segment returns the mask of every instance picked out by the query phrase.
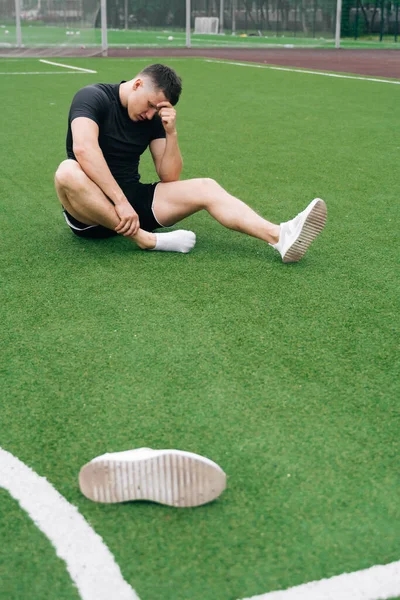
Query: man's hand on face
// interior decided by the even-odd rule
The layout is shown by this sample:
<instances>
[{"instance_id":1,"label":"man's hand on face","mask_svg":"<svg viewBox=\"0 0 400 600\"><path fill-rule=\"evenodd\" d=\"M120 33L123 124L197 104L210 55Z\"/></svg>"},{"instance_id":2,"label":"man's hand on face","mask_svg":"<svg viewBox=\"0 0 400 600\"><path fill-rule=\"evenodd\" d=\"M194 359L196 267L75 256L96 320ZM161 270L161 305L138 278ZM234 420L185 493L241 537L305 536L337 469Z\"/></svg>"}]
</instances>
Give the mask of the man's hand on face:
<instances>
[{"instance_id":1,"label":"man's hand on face","mask_svg":"<svg viewBox=\"0 0 400 600\"><path fill-rule=\"evenodd\" d=\"M169 102L165 101L157 104L158 113L162 121L162 123L167 134L171 134L176 132L176 112L173 106Z\"/></svg>"},{"instance_id":2,"label":"man's hand on face","mask_svg":"<svg viewBox=\"0 0 400 600\"><path fill-rule=\"evenodd\" d=\"M136 234L140 227L139 219L138 215L129 203L128 201L121 204L115 205L115 209L120 219L120 223L118 225L115 229L116 233L126 236L130 236Z\"/></svg>"}]
</instances>

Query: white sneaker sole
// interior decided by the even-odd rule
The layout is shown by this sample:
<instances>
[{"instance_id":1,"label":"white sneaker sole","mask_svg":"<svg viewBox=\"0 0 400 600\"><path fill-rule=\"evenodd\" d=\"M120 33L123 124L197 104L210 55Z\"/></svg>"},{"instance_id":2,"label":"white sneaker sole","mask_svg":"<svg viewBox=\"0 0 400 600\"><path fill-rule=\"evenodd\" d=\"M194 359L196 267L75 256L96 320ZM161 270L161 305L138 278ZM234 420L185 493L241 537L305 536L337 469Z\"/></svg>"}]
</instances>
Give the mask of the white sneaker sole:
<instances>
[{"instance_id":1,"label":"white sneaker sole","mask_svg":"<svg viewBox=\"0 0 400 600\"><path fill-rule=\"evenodd\" d=\"M226 486L226 474L217 464L210 460L192 453L176 450L152 451L150 455L126 460L112 460L108 458L92 461L83 466L79 475L79 481L81 492L88 498L96 502L112 503L141 500L145 500L176 507L193 507L208 503L214 500L222 493Z\"/></svg>"},{"instance_id":2,"label":"white sneaker sole","mask_svg":"<svg viewBox=\"0 0 400 600\"><path fill-rule=\"evenodd\" d=\"M320 199L315 199L315 203L311 209L304 222L300 233L294 242L286 252L282 259L284 263L298 262L304 255L310 245L323 229L326 223L327 215L327 210L325 202Z\"/></svg>"}]
</instances>

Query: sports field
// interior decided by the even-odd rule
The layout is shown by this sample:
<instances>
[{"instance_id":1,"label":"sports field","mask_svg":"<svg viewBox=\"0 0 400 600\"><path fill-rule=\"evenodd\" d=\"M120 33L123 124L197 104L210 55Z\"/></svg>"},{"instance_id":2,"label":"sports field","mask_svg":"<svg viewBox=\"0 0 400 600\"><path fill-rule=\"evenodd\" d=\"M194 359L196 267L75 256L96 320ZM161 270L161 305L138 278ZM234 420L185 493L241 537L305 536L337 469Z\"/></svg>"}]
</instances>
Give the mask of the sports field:
<instances>
[{"instance_id":1,"label":"sports field","mask_svg":"<svg viewBox=\"0 0 400 600\"><path fill-rule=\"evenodd\" d=\"M400 598L399 232L400 80L372 81L236 65L202 59L162 59L181 74L185 90L177 108L180 145L184 159L183 178L212 177L267 218L278 223L296 215L315 197L322 197L328 205L328 225L300 263L286 266L268 244L222 228L206 214L196 214L181 224L197 233L197 247L188 255L142 252L122 238L91 242L74 237L64 223L53 187L53 173L64 157L68 107L76 90L89 83L127 80L153 59L63 59L63 67L33 59L0 59L1 113L0 199L2 206L2 396L0 414L0 486L0 598L6 600L99 600L101 596L73 584L63 559L28 514L48 500L31 493L23 511L7 489L29 490L23 476L9 461L11 454L49 482L82 515L112 553L124 579L141 600L236 600L265 594L265 599L342 600ZM79 468L98 454L141 447L184 449L216 460L228 475L228 488L215 503L195 509L175 509L149 503L103 505L90 502L78 491ZM365 573L342 594L328 581L331 595L267 595L273 591L361 570ZM89 539L71 522L66 541L71 552L93 560ZM148 154L141 167L143 182L156 177ZM61 535L62 521L49 515L45 524L54 536ZM383 569L378 584L372 566L398 563L391 571ZM115 589L108 600L127 599Z\"/></svg>"},{"instance_id":2,"label":"sports field","mask_svg":"<svg viewBox=\"0 0 400 600\"><path fill-rule=\"evenodd\" d=\"M196 47L218 47L261 48L280 47L331 48L335 47L335 33L333 29L331 34L318 32L313 36L306 37L302 31L268 31L259 36L257 33L247 34L240 32L233 36L229 30L226 35L218 35L191 33L191 46ZM49 46L86 47L101 46L101 30L97 28L85 28L72 24L66 27L36 24L23 24L21 32L23 44L27 46ZM186 44L186 32L182 30L168 29L161 30L131 29L127 30L109 29L107 35L109 47L119 47L184 48ZM379 36L370 36L362 39L342 38L341 47L346 48L395 49L400 48L400 38L396 43L395 36L386 34L383 41L379 41ZM16 29L14 24L4 24L0 22L0 47L6 47L10 44L16 44Z\"/></svg>"}]
</instances>

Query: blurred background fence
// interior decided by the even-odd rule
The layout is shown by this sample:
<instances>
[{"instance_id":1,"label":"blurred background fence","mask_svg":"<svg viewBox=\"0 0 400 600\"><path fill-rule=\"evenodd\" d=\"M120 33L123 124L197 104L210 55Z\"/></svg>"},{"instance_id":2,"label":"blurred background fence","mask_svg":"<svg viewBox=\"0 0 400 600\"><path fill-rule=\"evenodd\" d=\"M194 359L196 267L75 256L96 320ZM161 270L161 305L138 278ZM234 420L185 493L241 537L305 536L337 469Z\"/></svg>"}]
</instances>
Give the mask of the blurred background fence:
<instances>
[{"instance_id":1,"label":"blurred background fence","mask_svg":"<svg viewBox=\"0 0 400 600\"><path fill-rule=\"evenodd\" d=\"M107 44L114 46L183 46L188 44L185 36L187 0L98 0L0 0L0 46L44 46L61 45L96 46L101 45L102 5L107 17ZM191 45L232 45L241 41L241 45L271 42L271 38L282 38L313 41L321 39L332 40L335 36L337 0L191 0L190 17ZM356 39L367 36L381 40L390 36L397 43L400 29L400 0L342 0L341 36ZM214 35L208 36L195 28L197 18L213 18Z\"/></svg>"}]
</instances>

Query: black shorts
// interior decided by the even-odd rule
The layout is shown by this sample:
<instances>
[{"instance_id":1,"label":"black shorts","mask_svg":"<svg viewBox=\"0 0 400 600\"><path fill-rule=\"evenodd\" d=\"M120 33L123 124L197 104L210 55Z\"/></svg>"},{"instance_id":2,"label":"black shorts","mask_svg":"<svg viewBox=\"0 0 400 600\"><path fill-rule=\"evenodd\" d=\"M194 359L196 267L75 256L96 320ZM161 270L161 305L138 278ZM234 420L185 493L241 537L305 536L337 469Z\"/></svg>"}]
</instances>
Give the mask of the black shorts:
<instances>
[{"instance_id":1,"label":"black shorts","mask_svg":"<svg viewBox=\"0 0 400 600\"><path fill-rule=\"evenodd\" d=\"M144 184L138 183L120 185L129 202L137 213L139 217L140 225L141 229L151 232L156 229L163 227L156 219L153 212L153 204L155 189L158 183ZM64 209L63 213L66 221L73 233L80 237L95 239L104 239L118 235L118 233L101 225L89 225L82 223L71 215Z\"/></svg>"}]
</instances>

